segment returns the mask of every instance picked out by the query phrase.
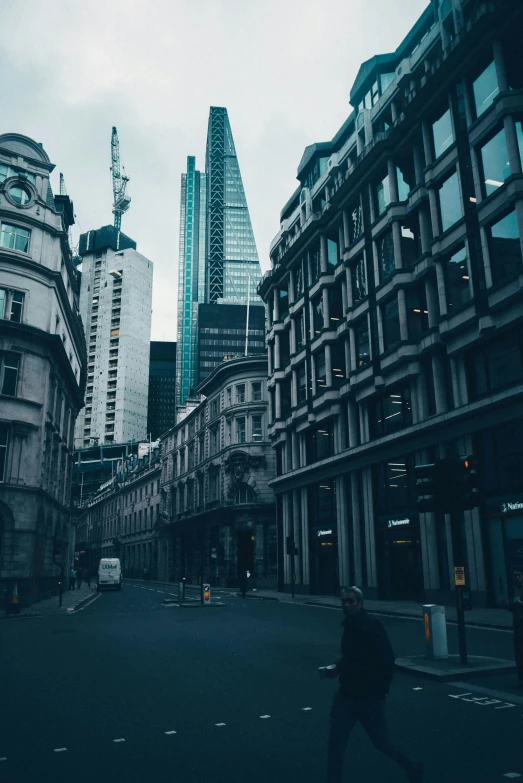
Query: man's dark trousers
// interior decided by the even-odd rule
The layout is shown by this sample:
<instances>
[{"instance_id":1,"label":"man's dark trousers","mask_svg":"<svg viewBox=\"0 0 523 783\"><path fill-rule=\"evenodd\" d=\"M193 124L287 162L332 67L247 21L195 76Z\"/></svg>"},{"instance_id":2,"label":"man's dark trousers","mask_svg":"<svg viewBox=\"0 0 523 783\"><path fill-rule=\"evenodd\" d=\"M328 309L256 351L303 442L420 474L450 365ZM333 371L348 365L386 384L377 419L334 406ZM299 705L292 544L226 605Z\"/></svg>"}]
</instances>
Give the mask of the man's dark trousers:
<instances>
[{"instance_id":1,"label":"man's dark trousers","mask_svg":"<svg viewBox=\"0 0 523 783\"><path fill-rule=\"evenodd\" d=\"M385 714L385 701L373 698L357 700L346 699L339 691L335 696L331 711L328 750L328 783L342 783L342 775L343 759L351 731L359 720L377 750L388 756L395 761L409 774L413 772L413 764L402 751L389 742Z\"/></svg>"}]
</instances>

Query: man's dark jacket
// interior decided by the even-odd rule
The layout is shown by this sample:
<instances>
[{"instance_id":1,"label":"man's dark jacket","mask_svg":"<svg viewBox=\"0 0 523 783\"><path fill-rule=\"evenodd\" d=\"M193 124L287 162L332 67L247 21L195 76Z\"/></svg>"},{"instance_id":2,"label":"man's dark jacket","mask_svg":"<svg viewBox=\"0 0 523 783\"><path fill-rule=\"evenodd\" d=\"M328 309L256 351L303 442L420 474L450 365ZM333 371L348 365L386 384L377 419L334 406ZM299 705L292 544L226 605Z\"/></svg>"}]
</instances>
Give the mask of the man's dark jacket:
<instances>
[{"instance_id":1,"label":"man's dark jacket","mask_svg":"<svg viewBox=\"0 0 523 783\"><path fill-rule=\"evenodd\" d=\"M350 699L384 699L388 693L394 670L394 655L386 632L380 621L361 610L358 615L345 618L342 624L344 628L341 644L342 657L338 663L340 690L343 696Z\"/></svg>"}]
</instances>

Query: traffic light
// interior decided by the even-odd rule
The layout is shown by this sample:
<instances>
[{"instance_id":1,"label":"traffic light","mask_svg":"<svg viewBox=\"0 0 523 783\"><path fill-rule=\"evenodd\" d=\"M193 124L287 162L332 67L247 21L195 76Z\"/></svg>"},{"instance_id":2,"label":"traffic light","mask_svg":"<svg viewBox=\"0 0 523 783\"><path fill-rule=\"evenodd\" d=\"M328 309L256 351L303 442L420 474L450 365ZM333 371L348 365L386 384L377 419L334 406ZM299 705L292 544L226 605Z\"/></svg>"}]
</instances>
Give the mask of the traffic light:
<instances>
[{"instance_id":1,"label":"traffic light","mask_svg":"<svg viewBox=\"0 0 523 783\"><path fill-rule=\"evenodd\" d=\"M414 473L416 480L416 491L417 499L416 504L418 512L444 511L449 509L450 500L451 482L452 482L450 461L447 459L442 459L432 463L414 466Z\"/></svg>"},{"instance_id":2,"label":"traffic light","mask_svg":"<svg viewBox=\"0 0 523 783\"><path fill-rule=\"evenodd\" d=\"M455 464L453 472L453 481L454 497L456 505L462 509L471 509L475 507L479 504L479 487L478 476L476 470L477 466L477 462L474 455L460 456L455 460Z\"/></svg>"}]
</instances>

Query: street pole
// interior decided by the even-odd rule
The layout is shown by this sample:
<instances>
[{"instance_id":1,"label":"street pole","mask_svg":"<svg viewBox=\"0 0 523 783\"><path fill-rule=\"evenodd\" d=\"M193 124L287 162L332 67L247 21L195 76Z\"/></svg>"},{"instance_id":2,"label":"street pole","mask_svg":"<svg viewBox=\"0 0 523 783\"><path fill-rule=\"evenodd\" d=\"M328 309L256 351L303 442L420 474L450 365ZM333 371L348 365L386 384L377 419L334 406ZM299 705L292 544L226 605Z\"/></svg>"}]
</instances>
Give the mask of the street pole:
<instances>
[{"instance_id":1,"label":"street pole","mask_svg":"<svg viewBox=\"0 0 523 783\"><path fill-rule=\"evenodd\" d=\"M463 594L466 583L466 575L463 542L461 531L463 516L463 512L455 508L450 513L450 518L452 542L454 569L454 577L456 597L457 622L458 626L458 642L459 648L460 662L463 666L468 664L464 608L464 598Z\"/></svg>"},{"instance_id":2,"label":"street pole","mask_svg":"<svg viewBox=\"0 0 523 783\"><path fill-rule=\"evenodd\" d=\"M292 598L294 601L295 595L295 582L296 578L295 571L295 554L294 537L292 542L291 561L291 568Z\"/></svg>"}]
</instances>

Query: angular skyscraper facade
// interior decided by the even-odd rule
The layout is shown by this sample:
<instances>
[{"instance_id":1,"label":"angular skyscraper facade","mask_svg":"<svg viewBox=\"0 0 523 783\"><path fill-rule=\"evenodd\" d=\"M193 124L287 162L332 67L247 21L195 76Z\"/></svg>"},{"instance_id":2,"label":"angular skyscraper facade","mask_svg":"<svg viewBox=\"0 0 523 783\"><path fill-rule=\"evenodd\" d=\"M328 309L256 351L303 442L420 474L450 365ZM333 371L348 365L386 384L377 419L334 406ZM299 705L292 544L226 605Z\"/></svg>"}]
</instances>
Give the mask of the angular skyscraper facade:
<instances>
[{"instance_id":1,"label":"angular skyscraper facade","mask_svg":"<svg viewBox=\"0 0 523 783\"><path fill-rule=\"evenodd\" d=\"M189 156L187 160L187 171L181 179L179 259L177 330L178 344L178 358L176 370L176 395L178 403L183 403L187 398L197 378L197 326L198 304L205 301L206 220L206 175L197 170L195 157Z\"/></svg>"},{"instance_id":2,"label":"angular skyscraper facade","mask_svg":"<svg viewBox=\"0 0 523 783\"><path fill-rule=\"evenodd\" d=\"M220 107L211 107L209 117L206 156L206 171L208 183L207 236L207 280L206 301L211 303L223 299L245 303L249 294L254 297L261 274L259 260L231 129L226 108Z\"/></svg>"},{"instance_id":3,"label":"angular skyscraper facade","mask_svg":"<svg viewBox=\"0 0 523 783\"><path fill-rule=\"evenodd\" d=\"M262 304L256 292L261 275L260 265L227 110L222 107L211 107L209 117L205 174L197 170L195 157L187 157L187 171L181 178L177 333L177 366L176 399L182 405L199 382L198 365L198 306L202 304L226 302L230 304Z\"/></svg>"}]
</instances>

